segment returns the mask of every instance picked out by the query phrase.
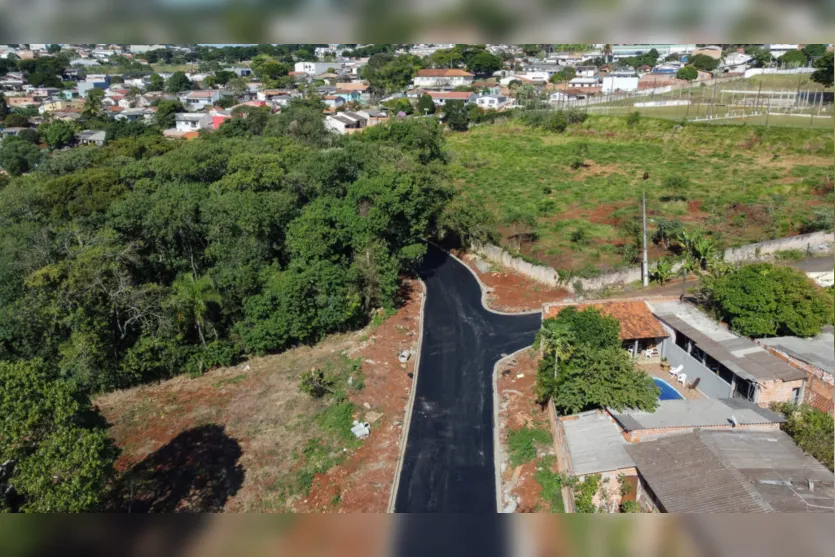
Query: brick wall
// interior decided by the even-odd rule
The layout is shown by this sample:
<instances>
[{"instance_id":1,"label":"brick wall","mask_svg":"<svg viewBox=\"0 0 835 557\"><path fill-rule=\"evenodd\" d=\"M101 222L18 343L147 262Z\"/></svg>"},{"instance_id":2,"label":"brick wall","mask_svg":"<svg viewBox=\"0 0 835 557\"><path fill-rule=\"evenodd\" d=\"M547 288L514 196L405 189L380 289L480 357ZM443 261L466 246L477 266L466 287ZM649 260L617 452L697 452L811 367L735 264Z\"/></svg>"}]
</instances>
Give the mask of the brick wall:
<instances>
[{"instance_id":1,"label":"brick wall","mask_svg":"<svg viewBox=\"0 0 835 557\"><path fill-rule=\"evenodd\" d=\"M802 389L805 379L799 379L801 380L789 381L784 382L779 380L761 382L757 403L762 407L767 407L773 402L786 402L793 401L793 389Z\"/></svg>"},{"instance_id":2,"label":"brick wall","mask_svg":"<svg viewBox=\"0 0 835 557\"><path fill-rule=\"evenodd\" d=\"M833 391L835 391L835 387L825 382L814 376L810 376L806 384L806 389L804 397L804 402L818 409L831 415L835 415L835 404L833 404Z\"/></svg>"}]
</instances>

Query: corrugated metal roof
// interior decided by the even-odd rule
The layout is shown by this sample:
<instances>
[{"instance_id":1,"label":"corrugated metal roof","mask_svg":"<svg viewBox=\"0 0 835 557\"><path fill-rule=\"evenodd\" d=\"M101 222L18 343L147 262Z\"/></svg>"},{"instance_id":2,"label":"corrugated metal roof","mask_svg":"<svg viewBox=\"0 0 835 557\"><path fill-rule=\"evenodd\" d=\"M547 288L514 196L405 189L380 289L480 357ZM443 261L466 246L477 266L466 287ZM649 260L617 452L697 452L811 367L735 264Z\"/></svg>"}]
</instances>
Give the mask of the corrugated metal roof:
<instances>
[{"instance_id":1,"label":"corrugated metal roof","mask_svg":"<svg viewBox=\"0 0 835 557\"><path fill-rule=\"evenodd\" d=\"M579 414L573 419L563 420L563 427L574 474L581 475L605 472L634 466L634 462L627 453L625 448L627 444L618 427L606 414L595 411Z\"/></svg>"},{"instance_id":2,"label":"corrugated metal roof","mask_svg":"<svg viewBox=\"0 0 835 557\"><path fill-rule=\"evenodd\" d=\"M625 449L635 462L640 474L665 510L671 513L763 512L772 512L771 506L747 483L741 473L731 467L709 449L701 440L698 433L673 436L629 446Z\"/></svg>"},{"instance_id":3,"label":"corrugated metal roof","mask_svg":"<svg viewBox=\"0 0 835 557\"><path fill-rule=\"evenodd\" d=\"M835 337L831 331L825 331L812 338L786 337L779 337L760 339L760 343L774 348L801 361L805 362L831 374L835 373Z\"/></svg>"},{"instance_id":4,"label":"corrugated metal roof","mask_svg":"<svg viewBox=\"0 0 835 557\"><path fill-rule=\"evenodd\" d=\"M832 473L797 447L788 435L781 431L759 432L737 430L733 431L708 431L676 436L630 446L626 449L634 460L642 476L668 512L832 512L835 495Z\"/></svg>"},{"instance_id":5,"label":"corrugated metal roof","mask_svg":"<svg viewBox=\"0 0 835 557\"><path fill-rule=\"evenodd\" d=\"M691 400L661 400L655 412L648 412L637 410L609 411L615 419L627 431L635 431L645 429L683 428L693 427L730 426L732 415L739 425L747 425L781 423L785 421L780 415L751 402L740 399L704 399Z\"/></svg>"}]
</instances>

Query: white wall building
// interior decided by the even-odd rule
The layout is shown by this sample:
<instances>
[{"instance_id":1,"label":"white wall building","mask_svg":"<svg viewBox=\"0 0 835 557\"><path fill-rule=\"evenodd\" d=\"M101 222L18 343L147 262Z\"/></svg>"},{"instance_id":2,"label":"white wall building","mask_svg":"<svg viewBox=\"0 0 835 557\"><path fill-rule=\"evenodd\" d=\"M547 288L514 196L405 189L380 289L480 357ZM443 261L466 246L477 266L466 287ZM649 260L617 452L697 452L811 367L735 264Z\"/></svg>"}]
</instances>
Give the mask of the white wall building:
<instances>
[{"instance_id":1,"label":"white wall building","mask_svg":"<svg viewBox=\"0 0 835 557\"><path fill-rule=\"evenodd\" d=\"M326 72L331 68L338 70L342 68L342 64L338 62L295 62L294 71L297 72L304 73L310 76L318 75Z\"/></svg>"},{"instance_id":2,"label":"white wall building","mask_svg":"<svg viewBox=\"0 0 835 557\"><path fill-rule=\"evenodd\" d=\"M486 95L477 98L476 101L477 106L486 110L492 109L494 110L498 110L505 107L509 104L509 98L505 96Z\"/></svg>"},{"instance_id":3,"label":"white wall building","mask_svg":"<svg viewBox=\"0 0 835 557\"><path fill-rule=\"evenodd\" d=\"M212 116L207 113L177 113L175 116L175 127L178 132L191 132L212 127Z\"/></svg>"},{"instance_id":4,"label":"white wall building","mask_svg":"<svg viewBox=\"0 0 835 557\"><path fill-rule=\"evenodd\" d=\"M609 93L617 91L632 92L638 90L639 78L636 76L624 76L613 75L609 76L605 76L602 81L602 93Z\"/></svg>"},{"instance_id":5,"label":"white wall building","mask_svg":"<svg viewBox=\"0 0 835 557\"><path fill-rule=\"evenodd\" d=\"M425 69L417 72L413 82L415 87L422 88L454 88L458 86L468 86L472 85L474 75L461 69Z\"/></svg>"}]
</instances>

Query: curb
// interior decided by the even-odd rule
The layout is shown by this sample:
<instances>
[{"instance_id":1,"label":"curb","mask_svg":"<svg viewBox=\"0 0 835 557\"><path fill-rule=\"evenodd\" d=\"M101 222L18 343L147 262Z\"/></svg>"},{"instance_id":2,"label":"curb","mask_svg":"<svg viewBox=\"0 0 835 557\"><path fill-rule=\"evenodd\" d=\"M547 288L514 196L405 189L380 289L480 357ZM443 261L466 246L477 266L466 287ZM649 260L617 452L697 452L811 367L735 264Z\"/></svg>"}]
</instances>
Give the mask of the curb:
<instances>
[{"instance_id":1,"label":"curb","mask_svg":"<svg viewBox=\"0 0 835 557\"><path fill-rule=\"evenodd\" d=\"M501 460L503 455L503 451L500 442L499 404L498 379L499 367L507 360L514 358L520 353L531 348L531 346L520 348L520 349L496 361L494 365L492 380L493 388L493 430L494 452L494 470L496 489L496 496L497 512L501 514L503 511L501 469Z\"/></svg>"},{"instance_id":2,"label":"curb","mask_svg":"<svg viewBox=\"0 0 835 557\"><path fill-rule=\"evenodd\" d=\"M421 296L420 317L418 339L414 364L413 380L408 401L406 406L401 437L400 450L395 475L390 494L389 502L386 513L395 513L395 505L408 438L410 424L417 388L419 373L420 355L421 357L423 335L425 316L425 304L428 294L428 290L424 281L418 275L418 279L423 288L423 292Z\"/></svg>"},{"instance_id":3,"label":"curb","mask_svg":"<svg viewBox=\"0 0 835 557\"><path fill-rule=\"evenodd\" d=\"M444 252L466 268L474 277L479 285L482 294L481 299L482 306L488 311L495 314L512 316L519 315L527 315L541 313L541 310L530 310L518 312L508 312L492 309L487 303L488 288L482 281L476 272L468 265L457 256L450 252L433 243L433 245Z\"/></svg>"}]
</instances>

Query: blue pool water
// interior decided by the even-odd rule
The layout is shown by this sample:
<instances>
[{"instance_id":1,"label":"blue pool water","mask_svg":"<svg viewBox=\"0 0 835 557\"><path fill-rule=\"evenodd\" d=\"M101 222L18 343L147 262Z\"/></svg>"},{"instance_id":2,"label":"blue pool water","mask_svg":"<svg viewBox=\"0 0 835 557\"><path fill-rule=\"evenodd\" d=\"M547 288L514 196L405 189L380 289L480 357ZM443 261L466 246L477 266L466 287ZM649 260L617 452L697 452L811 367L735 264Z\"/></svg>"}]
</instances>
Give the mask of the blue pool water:
<instances>
[{"instance_id":1,"label":"blue pool water","mask_svg":"<svg viewBox=\"0 0 835 557\"><path fill-rule=\"evenodd\" d=\"M670 384L663 380L656 378L652 378L661 391L660 395L659 400L677 400L685 398L675 390Z\"/></svg>"}]
</instances>

